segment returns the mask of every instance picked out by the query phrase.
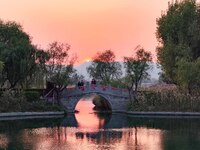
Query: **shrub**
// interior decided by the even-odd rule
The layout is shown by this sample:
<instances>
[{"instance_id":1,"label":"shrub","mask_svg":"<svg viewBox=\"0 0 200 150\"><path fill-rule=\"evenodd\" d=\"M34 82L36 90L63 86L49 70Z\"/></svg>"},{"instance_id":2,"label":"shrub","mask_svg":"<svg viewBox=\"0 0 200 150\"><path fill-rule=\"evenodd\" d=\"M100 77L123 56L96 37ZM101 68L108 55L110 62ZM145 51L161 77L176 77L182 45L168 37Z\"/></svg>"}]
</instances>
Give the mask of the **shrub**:
<instances>
[{"instance_id":1,"label":"shrub","mask_svg":"<svg viewBox=\"0 0 200 150\"><path fill-rule=\"evenodd\" d=\"M24 111L34 111L38 112L53 111L63 111L61 107L57 105L55 105L49 104L44 101L38 101L30 103L29 103L27 107L26 107Z\"/></svg>"},{"instance_id":2,"label":"shrub","mask_svg":"<svg viewBox=\"0 0 200 150\"><path fill-rule=\"evenodd\" d=\"M35 91L25 91L25 96L28 102L32 102L37 101L40 99L40 95L39 92Z\"/></svg>"},{"instance_id":3,"label":"shrub","mask_svg":"<svg viewBox=\"0 0 200 150\"><path fill-rule=\"evenodd\" d=\"M3 92L4 91L0 90L0 96L2 96Z\"/></svg>"},{"instance_id":4,"label":"shrub","mask_svg":"<svg viewBox=\"0 0 200 150\"><path fill-rule=\"evenodd\" d=\"M21 111L22 107L26 107L26 103L27 104L25 97L24 99L23 93L18 93L16 94L15 92L11 91L7 91L3 92L3 93L0 98L0 112L12 112Z\"/></svg>"},{"instance_id":5,"label":"shrub","mask_svg":"<svg viewBox=\"0 0 200 150\"><path fill-rule=\"evenodd\" d=\"M9 91L4 91L0 97L0 112L17 112L34 111L38 112L51 111L63 111L65 110L61 107L62 106L49 104L44 101L39 101L39 96L38 92L32 92L30 91L25 93L21 91L13 91L7 90ZM30 101L27 101L28 100Z\"/></svg>"}]
</instances>

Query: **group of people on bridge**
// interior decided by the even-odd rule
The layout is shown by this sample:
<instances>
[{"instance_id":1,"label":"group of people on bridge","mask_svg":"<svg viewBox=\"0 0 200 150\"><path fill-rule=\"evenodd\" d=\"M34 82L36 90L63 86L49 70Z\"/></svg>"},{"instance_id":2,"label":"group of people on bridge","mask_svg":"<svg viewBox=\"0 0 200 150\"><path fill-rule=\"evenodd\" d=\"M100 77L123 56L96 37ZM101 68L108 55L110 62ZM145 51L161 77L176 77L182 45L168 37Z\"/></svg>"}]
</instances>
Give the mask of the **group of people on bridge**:
<instances>
[{"instance_id":1,"label":"group of people on bridge","mask_svg":"<svg viewBox=\"0 0 200 150\"><path fill-rule=\"evenodd\" d=\"M82 80L77 82L79 83L77 85L79 89L84 90L84 81ZM94 87L95 87L96 83L96 79L95 81L94 77L91 81L91 86Z\"/></svg>"},{"instance_id":2,"label":"group of people on bridge","mask_svg":"<svg viewBox=\"0 0 200 150\"><path fill-rule=\"evenodd\" d=\"M84 86L84 83L82 79L80 82L79 80L77 85L79 86L77 87L80 87Z\"/></svg>"}]
</instances>

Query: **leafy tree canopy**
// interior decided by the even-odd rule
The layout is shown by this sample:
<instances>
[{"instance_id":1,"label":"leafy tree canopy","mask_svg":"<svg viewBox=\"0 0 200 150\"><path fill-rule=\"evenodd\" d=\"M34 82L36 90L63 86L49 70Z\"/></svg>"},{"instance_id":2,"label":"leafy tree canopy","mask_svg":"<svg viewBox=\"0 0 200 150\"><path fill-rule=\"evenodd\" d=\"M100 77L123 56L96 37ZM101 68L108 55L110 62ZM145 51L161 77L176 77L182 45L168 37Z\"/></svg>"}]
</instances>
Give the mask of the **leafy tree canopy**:
<instances>
[{"instance_id":1,"label":"leafy tree canopy","mask_svg":"<svg viewBox=\"0 0 200 150\"><path fill-rule=\"evenodd\" d=\"M0 74L2 72L3 68L4 65L2 61L0 61Z\"/></svg>"},{"instance_id":2,"label":"leafy tree canopy","mask_svg":"<svg viewBox=\"0 0 200 150\"><path fill-rule=\"evenodd\" d=\"M47 63L47 79L50 83L51 82L60 88L61 88L68 85L70 83L71 77L75 71L73 68L73 65L76 60L76 57L74 57L70 58L69 55L70 45L69 45L65 43L60 43L56 41L54 42L49 44L48 50L47 51L49 59Z\"/></svg>"},{"instance_id":3,"label":"leafy tree canopy","mask_svg":"<svg viewBox=\"0 0 200 150\"><path fill-rule=\"evenodd\" d=\"M92 64L87 68L88 74L89 72L90 77L92 77L104 84L111 84L113 80L118 79L121 75L122 74L121 67L120 63L115 61L115 56L114 52L110 50L107 50L101 53L99 51L94 58L93 57Z\"/></svg>"},{"instance_id":4,"label":"leafy tree canopy","mask_svg":"<svg viewBox=\"0 0 200 150\"><path fill-rule=\"evenodd\" d=\"M135 50L136 50L136 52L134 56L128 57L124 57L124 66L126 70L126 75L124 79L124 82L129 91L131 97L131 96L134 91L134 95L137 96L138 85L140 84L142 80L147 78L148 76L148 72L146 71L150 69L150 64L148 63L152 61L152 57L150 52L145 51L144 49L139 46L137 46ZM131 99L133 98L129 98Z\"/></svg>"},{"instance_id":5,"label":"leafy tree canopy","mask_svg":"<svg viewBox=\"0 0 200 150\"><path fill-rule=\"evenodd\" d=\"M182 69L186 69L189 64L193 63L195 64L199 58L200 54L200 9L199 4L197 4L195 0L185 0L181 1L177 1L173 3L169 3L169 6L166 12L162 14L160 18L157 19L157 33L156 31L157 38L160 43L157 49L158 53L157 54L159 62L161 65L166 77L173 82L181 85L187 82L183 81L188 77L183 77L187 74L180 74L181 71L185 72L188 70L179 70ZM188 74L192 74L195 72L188 72ZM200 72L196 72L197 77Z\"/></svg>"},{"instance_id":6,"label":"leafy tree canopy","mask_svg":"<svg viewBox=\"0 0 200 150\"><path fill-rule=\"evenodd\" d=\"M47 62L46 66L47 74L47 81L53 84L54 86L53 92L55 92L56 96L57 103L60 104L61 104L60 99L62 90L72 82L74 81L72 77L76 76L75 71L73 67L74 62L76 61L76 57L74 57L70 58L69 55L70 46L68 44L64 43L60 43L56 41L51 43L50 42L47 52L49 59ZM45 57L47 56L43 55L41 56L45 56Z\"/></svg>"},{"instance_id":7,"label":"leafy tree canopy","mask_svg":"<svg viewBox=\"0 0 200 150\"><path fill-rule=\"evenodd\" d=\"M35 54L37 50L37 48L31 44L31 39L29 35L23 31L23 29L21 25L15 22L10 22L12 21L5 22L1 20L0 21L0 60L4 61L3 76L3 83L7 80L10 84L10 88L14 88L17 84L21 84L22 85L28 77L30 78L32 74L33 74L36 67L36 63L35 61L36 59Z\"/></svg>"}]
</instances>

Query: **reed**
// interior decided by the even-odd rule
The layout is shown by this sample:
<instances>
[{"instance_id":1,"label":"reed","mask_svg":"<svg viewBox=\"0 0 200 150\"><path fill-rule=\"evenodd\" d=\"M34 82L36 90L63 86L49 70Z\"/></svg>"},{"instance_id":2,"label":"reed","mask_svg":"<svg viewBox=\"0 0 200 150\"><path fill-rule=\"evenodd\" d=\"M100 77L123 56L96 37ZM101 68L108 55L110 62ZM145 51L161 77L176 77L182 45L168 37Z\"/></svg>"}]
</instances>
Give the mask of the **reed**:
<instances>
[{"instance_id":1,"label":"reed","mask_svg":"<svg viewBox=\"0 0 200 150\"><path fill-rule=\"evenodd\" d=\"M141 92L138 96L138 101L134 101L131 105L130 104L128 110L135 111L163 111L170 112L168 111L181 112L200 112L200 95L197 93L193 95L191 95L186 92L182 91L183 90L172 88L174 89L160 89L146 90Z\"/></svg>"}]
</instances>

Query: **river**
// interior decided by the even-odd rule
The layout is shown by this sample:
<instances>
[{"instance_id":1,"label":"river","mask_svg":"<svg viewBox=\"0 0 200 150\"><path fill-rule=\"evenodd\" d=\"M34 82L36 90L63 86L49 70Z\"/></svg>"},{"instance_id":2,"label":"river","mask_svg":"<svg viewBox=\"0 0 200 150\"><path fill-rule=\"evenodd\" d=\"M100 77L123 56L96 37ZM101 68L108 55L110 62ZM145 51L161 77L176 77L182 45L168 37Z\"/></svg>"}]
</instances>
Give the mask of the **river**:
<instances>
[{"instance_id":1,"label":"river","mask_svg":"<svg viewBox=\"0 0 200 150\"><path fill-rule=\"evenodd\" d=\"M85 110L75 114L70 114L64 117L54 118L49 118L27 119L20 118L12 120L0 120L0 149L17 150L200 150L200 118L173 118L145 117L131 116L120 114L116 114L96 113L92 111L91 101L83 101L77 104L77 110Z\"/></svg>"}]
</instances>

